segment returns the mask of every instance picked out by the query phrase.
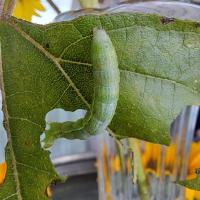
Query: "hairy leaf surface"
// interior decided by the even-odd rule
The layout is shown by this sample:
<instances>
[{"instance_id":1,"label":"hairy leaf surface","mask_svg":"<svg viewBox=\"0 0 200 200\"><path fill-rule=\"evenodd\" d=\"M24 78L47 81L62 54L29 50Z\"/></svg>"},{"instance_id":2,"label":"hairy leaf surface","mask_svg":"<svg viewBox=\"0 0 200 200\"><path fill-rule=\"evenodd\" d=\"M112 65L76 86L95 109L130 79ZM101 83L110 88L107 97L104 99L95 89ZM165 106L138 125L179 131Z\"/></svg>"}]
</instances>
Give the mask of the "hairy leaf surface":
<instances>
[{"instance_id":1,"label":"hairy leaf surface","mask_svg":"<svg viewBox=\"0 0 200 200\"><path fill-rule=\"evenodd\" d=\"M0 187L0 199L25 200L39 200L48 199L45 195L45 188L56 176L49 161L48 154L41 149L39 138L45 127L45 114L56 107L71 111L82 108L89 110L93 92L93 78L90 51L93 27L102 27L107 31L117 51L120 73L120 95L116 113L109 128L119 137L134 137L157 143L168 144L170 140L169 134L170 124L176 117L185 105L200 105L200 84L199 80L200 74L200 29L197 23L174 20L167 23L159 16L124 13L118 14L96 16L92 15L81 17L73 21L41 26L13 19L0 23L0 34L2 50L2 62L1 85L4 95L4 109L6 126L9 138L9 144L7 148L7 161L9 165L9 171L4 185Z\"/></svg>"}]
</instances>

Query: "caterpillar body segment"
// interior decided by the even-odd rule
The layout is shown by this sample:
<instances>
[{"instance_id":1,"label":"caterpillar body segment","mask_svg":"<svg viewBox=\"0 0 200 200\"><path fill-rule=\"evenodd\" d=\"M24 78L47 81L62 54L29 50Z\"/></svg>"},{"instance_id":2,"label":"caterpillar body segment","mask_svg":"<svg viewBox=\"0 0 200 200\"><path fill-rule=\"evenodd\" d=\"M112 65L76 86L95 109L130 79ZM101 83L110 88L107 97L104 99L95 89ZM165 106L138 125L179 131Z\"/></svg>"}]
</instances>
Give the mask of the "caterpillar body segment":
<instances>
[{"instance_id":1,"label":"caterpillar body segment","mask_svg":"<svg viewBox=\"0 0 200 200\"><path fill-rule=\"evenodd\" d=\"M95 29L93 38L92 47L92 61L93 65L94 83L95 81L94 88L94 98L91 111L91 117L89 121L83 129L88 132L93 135L93 134L97 134L105 130L110 123L112 119L116 109L119 94L119 90L120 72L119 72L117 56L113 45L109 37L106 32L102 29Z\"/></svg>"},{"instance_id":2,"label":"caterpillar body segment","mask_svg":"<svg viewBox=\"0 0 200 200\"><path fill-rule=\"evenodd\" d=\"M95 29L94 31L91 50L93 68L94 84L94 92L93 101L90 109L84 118L80 119L75 122L68 122L59 123L55 122L50 124L50 129L45 131L46 137L44 141L45 143L45 147L49 147L53 142L56 138L65 137L69 139L85 139L91 135L99 134L105 130L110 123L115 113L119 96L119 90L120 74L118 66L118 62L116 52L111 40L107 33L102 29Z\"/></svg>"}]
</instances>

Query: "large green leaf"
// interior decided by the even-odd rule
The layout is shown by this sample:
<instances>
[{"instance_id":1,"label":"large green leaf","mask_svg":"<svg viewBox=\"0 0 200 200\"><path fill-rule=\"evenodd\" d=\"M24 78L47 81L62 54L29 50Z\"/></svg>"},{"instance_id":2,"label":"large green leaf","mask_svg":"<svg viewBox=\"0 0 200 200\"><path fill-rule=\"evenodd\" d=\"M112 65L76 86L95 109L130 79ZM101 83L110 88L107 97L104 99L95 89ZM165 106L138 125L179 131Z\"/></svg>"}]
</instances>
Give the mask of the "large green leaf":
<instances>
[{"instance_id":1,"label":"large green leaf","mask_svg":"<svg viewBox=\"0 0 200 200\"><path fill-rule=\"evenodd\" d=\"M90 47L93 28L101 26L108 32L117 51L121 76L119 101L116 113L110 127L117 136L124 137L131 136L162 144L168 144L170 140L169 133L170 124L176 117L185 105L200 105L200 84L199 80L200 72L200 29L197 23L179 21L165 20L160 16L124 13L119 14L96 16L84 16L73 21L42 26L12 19L0 22L0 36L2 45L2 63L1 84L4 96L4 111L9 140L9 144L7 148L7 159L9 166L9 172L4 185L0 189L0 199L25 200L39 200L48 199L45 195L45 188L56 176L49 161L48 155L40 146L39 138L45 127L45 114L55 108L61 108L70 111L82 108L89 109L92 99L93 83L92 68L90 56Z\"/></svg>"}]
</instances>

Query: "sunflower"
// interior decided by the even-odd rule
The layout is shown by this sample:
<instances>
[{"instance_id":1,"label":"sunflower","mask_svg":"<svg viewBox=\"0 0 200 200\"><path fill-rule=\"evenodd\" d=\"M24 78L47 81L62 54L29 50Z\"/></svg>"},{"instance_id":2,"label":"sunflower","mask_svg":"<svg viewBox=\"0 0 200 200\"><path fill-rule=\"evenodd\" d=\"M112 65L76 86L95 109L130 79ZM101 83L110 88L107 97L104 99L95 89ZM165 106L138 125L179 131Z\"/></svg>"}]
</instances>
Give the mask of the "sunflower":
<instances>
[{"instance_id":1,"label":"sunflower","mask_svg":"<svg viewBox=\"0 0 200 200\"><path fill-rule=\"evenodd\" d=\"M174 173L174 168L177 164L177 162L181 164L181 160L178 158L180 157L177 153L177 147L174 143L168 147L165 147L161 145L157 144L147 143L149 142L138 141L141 145L141 154L142 162L146 176L150 175L154 175L156 177L161 177L161 166L164 162L164 173L166 177L171 177ZM101 155L98 160L98 171L103 169L103 174L104 178L101 180L104 180L104 192L110 197L107 199L112 199L111 188L113 187L111 181L111 176L114 174L123 172L121 165L120 157L119 152L108 152L108 148L106 144L107 143L103 143L101 151ZM187 179L192 179L196 177L195 170L200 167L200 156L199 152L200 146L200 142L193 142L191 145L188 162ZM185 187L185 200L200 200L200 191L191 190ZM130 176L131 172L131 161L129 156L127 160L125 158L127 171Z\"/></svg>"},{"instance_id":2,"label":"sunflower","mask_svg":"<svg viewBox=\"0 0 200 200\"><path fill-rule=\"evenodd\" d=\"M162 151L163 147L161 145L146 142L142 143L142 160L143 164L146 174L152 173L159 178L160 174L160 164L162 155ZM200 146L200 142L193 142L191 145L188 163L188 168L187 179L192 179L196 177L195 170L196 169L200 167L200 156L199 152ZM165 171L165 175L169 175L173 173L173 167L176 163L175 162L179 162L179 160L177 161L178 155L176 155L176 145L172 145L168 147L164 147L165 152L164 159ZM188 200L200 200L200 192L186 188L185 191L185 199Z\"/></svg>"},{"instance_id":3,"label":"sunflower","mask_svg":"<svg viewBox=\"0 0 200 200\"><path fill-rule=\"evenodd\" d=\"M36 12L41 11L45 11L45 9L43 5L41 4L40 0L17 0L16 3L16 4L13 14L15 17L26 20L27 21L31 21L33 15L34 16L41 16Z\"/></svg>"}]
</instances>

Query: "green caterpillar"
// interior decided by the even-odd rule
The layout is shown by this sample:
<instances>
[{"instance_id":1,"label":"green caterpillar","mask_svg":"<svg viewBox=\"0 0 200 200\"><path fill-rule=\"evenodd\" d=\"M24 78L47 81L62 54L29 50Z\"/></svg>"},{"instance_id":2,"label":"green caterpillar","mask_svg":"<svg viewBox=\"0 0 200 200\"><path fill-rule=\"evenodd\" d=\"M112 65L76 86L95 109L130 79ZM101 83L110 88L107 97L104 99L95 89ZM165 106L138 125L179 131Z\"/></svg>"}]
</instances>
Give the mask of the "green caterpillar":
<instances>
[{"instance_id":1,"label":"green caterpillar","mask_svg":"<svg viewBox=\"0 0 200 200\"><path fill-rule=\"evenodd\" d=\"M66 122L60 123L54 122L50 124L50 129L45 131L45 138L44 142L46 147L51 146L53 142L56 138L65 137L69 139L73 139L77 138L81 139L85 139L91 135L99 134L105 130L110 123L115 113L116 108L119 95L119 91L120 73L119 71L117 57L115 49L107 33L102 29L95 29L93 34L92 47L91 49L93 69L94 83L94 98L92 103L91 110L87 113L85 117L74 122Z\"/></svg>"}]
</instances>

